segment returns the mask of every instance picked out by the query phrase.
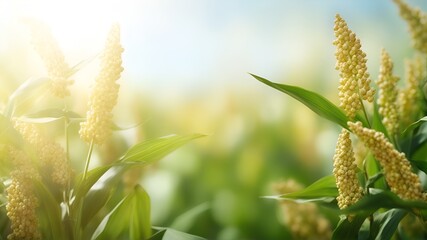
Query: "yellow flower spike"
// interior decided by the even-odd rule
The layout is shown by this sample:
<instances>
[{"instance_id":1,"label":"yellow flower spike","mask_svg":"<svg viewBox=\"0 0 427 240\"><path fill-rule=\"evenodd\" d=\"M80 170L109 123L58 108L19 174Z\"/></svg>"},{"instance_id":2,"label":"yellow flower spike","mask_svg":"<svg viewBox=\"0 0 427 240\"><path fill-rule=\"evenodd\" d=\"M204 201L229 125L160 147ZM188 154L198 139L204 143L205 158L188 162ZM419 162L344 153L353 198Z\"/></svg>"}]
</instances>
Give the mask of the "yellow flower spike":
<instances>
[{"instance_id":1,"label":"yellow flower spike","mask_svg":"<svg viewBox=\"0 0 427 240\"><path fill-rule=\"evenodd\" d=\"M370 80L366 65L366 54L361 49L361 45L360 41L352 31L348 27L346 22L337 13L335 21L334 30L336 38L333 43L337 49L335 55L337 60L336 69L340 71L340 84L338 89L339 91L340 105L346 114L350 119L354 119L356 112L362 108L362 104L360 99L365 100L369 102L373 102L375 92L373 88L370 87Z\"/></svg>"},{"instance_id":2,"label":"yellow flower spike","mask_svg":"<svg viewBox=\"0 0 427 240\"><path fill-rule=\"evenodd\" d=\"M50 89L53 95L57 97L62 98L69 95L68 87L73 84L73 80L68 79L70 72L70 68L66 62L63 54L58 44L54 38L49 28L44 24L40 22L33 20L28 21L32 35L32 42L36 51L44 63L46 69L50 80Z\"/></svg>"},{"instance_id":3,"label":"yellow flower spike","mask_svg":"<svg viewBox=\"0 0 427 240\"><path fill-rule=\"evenodd\" d=\"M394 0L398 7L401 16L408 24L411 35L414 48L424 53L427 53L427 15L418 8L413 8L403 1L401 0Z\"/></svg>"},{"instance_id":4,"label":"yellow flower spike","mask_svg":"<svg viewBox=\"0 0 427 240\"><path fill-rule=\"evenodd\" d=\"M101 70L97 78L89 100L89 109L86 116L86 121L81 123L81 127L79 132L82 139L89 143L93 141L94 144L103 144L111 134L112 114L112 109L116 104L118 96L119 86L116 82L120 77L121 72L123 71L121 55L123 51L123 48L120 43L120 30L119 25L116 24L111 28L105 48L101 57Z\"/></svg>"},{"instance_id":5,"label":"yellow flower spike","mask_svg":"<svg viewBox=\"0 0 427 240\"><path fill-rule=\"evenodd\" d=\"M381 53L381 63L379 76L377 82L376 82L379 88L379 96L377 101L379 108L379 112L382 117L382 121L388 132L390 136L394 136L397 132L398 126L398 115L396 101L398 93L396 86L399 78L393 75L393 63L388 53L383 49Z\"/></svg>"},{"instance_id":6,"label":"yellow flower spike","mask_svg":"<svg viewBox=\"0 0 427 240\"><path fill-rule=\"evenodd\" d=\"M14 164L15 168L11 173L11 183L6 190L8 202L6 206L7 215L11 223L11 232L8 236L8 240L35 239L42 239L38 227L38 222L36 213L36 209L39 203L32 186L34 179L40 179L38 173L25 153L12 147L9 147L9 154L11 158L11 162Z\"/></svg>"},{"instance_id":7,"label":"yellow flower spike","mask_svg":"<svg viewBox=\"0 0 427 240\"><path fill-rule=\"evenodd\" d=\"M343 209L355 203L362 197L363 189L360 187L356 171L357 171L357 167L355 162L355 158L350 137L350 133L344 128L339 135L335 152L334 158L334 165L333 173L335 177L338 190L339 194L337 198L339 208Z\"/></svg>"},{"instance_id":8,"label":"yellow flower spike","mask_svg":"<svg viewBox=\"0 0 427 240\"><path fill-rule=\"evenodd\" d=\"M70 166L65 152L59 144L53 141L47 136L43 134L34 124L21 122L15 122L15 127L21 134L26 141L31 144L36 151L38 157L40 161L40 167L50 173L52 181L62 187L66 186L71 176L72 170Z\"/></svg>"},{"instance_id":9,"label":"yellow flower spike","mask_svg":"<svg viewBox=\"0 0 427 240\"><path fill-rule=\"evenodd\" d=\"M410 124L415 121L420 117L421 111L419 102L422 98L422 95L420 91L421 84L426 76L425 66L425 62L423 58L418 56L414 59L405 61L405 70L406 88L401 90L398 97L399 109L399 116L402 127L406 128Z\"/></svg>"},{"instance_id":10,"label":"yellow flower spike","mask_svg":"<svg viewBox=\"0 0 427 240\"><path fill-rule=\"evenodd\" d=\"M375 158L380 164L384 171L385 178L391 190L401 198L407 200L420 200L424 199L421 186L421 183L418 175L412 172L410 162L406 159L405 154L397 151L394 147L387 139L383 133L363 127L361 122L347 122L350 129L372 152Z\"/></svg>"}]
</instances>

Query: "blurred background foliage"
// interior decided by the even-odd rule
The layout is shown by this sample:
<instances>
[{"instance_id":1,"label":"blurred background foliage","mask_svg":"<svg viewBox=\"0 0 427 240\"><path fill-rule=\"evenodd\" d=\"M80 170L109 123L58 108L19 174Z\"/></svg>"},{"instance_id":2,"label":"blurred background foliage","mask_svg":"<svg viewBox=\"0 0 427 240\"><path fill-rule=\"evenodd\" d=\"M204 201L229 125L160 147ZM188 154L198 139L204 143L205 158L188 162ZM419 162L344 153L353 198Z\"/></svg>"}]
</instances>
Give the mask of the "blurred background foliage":
<instances>
[{"instance_id":1,"label":"blurred background foliage","mask_svg":"<svg viewBox=\"0 0 427 240\"><path fill-rule=\"evenodd\" d=\"M112 22L117 21L121 24L125 71L122 76L119 103L115 110L115 121L118 126L124 127L142 123L139 127L114 133L114 142L108 143L98 151L100 161L112 161L137 140L149 139L170 134L204 133L208 136L180 149L155 165L143 170L134 170L126 175L120 190L125 191L136 182L140 182L150 195L152 202L152 220L154 225L169 226L210 239L290 239L290 232L281 222L283 218L277 202L259 197L274 194L273 183L286 179L293 178L306 185L331 172L332 158L339 129L290 98L257 82L247 73L251 72L277 82L296 85L319 92L337 104L338 73L334 69L333 20L336 13L340 13L361 40L363 48L368 56L368 67L373 79L377 76L381 47L386 48L394 61L397 74L403 77L403 60L413 55L405 23L399 18L396 7L389 1L320 1L316 0L294 1L200 1L194 0L130 1L20 1L0 1L0 104L4 104L11 92L21 83L32 76L44 76L44 67L30 44L29 33L21 21L23 17L36 17L46 22L59 42L70 65L94 56L101 50L106 32ZM81 113L85 112L88 89L96 74L99 60L94 60L76 74L72 92L73 102L72 108ZM419 0L407 2L427 10L427 3ZM36 112L36 103L29 107ZM329 218L335 224L337 219Z\"/></svg>"}]
</instances>

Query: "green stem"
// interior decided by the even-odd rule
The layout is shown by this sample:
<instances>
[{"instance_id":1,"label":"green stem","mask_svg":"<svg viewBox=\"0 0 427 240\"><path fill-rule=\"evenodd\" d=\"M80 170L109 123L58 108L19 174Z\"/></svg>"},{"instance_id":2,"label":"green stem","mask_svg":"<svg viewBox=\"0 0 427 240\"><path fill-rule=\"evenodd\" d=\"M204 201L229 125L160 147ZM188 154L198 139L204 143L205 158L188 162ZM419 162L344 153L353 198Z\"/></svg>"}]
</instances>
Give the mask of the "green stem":
<instances>
[{"instance_id":1,"label":"green stem","mask_svg":"<svg viewBox=\"0 0 427 240\"><path fill-rule=\"evenodd\" d=\"M362 107L363 113L369 128L371 128L371 124L370 124L366 110L364 106L363 100L359 97L360 102Z\"/></svg>"},{"instance_id":2,"label":"green stem","mask_svg":"<svg viewBox=\"0 0 427 240\"><path fill-rule=\"evenodd\" d=\"M82 180L83 182L86 178L89 166L90 160L92 154L94 143L93 138L90 143L89 150L86 161L84 170Z\"/></svg>"}]
</instances>

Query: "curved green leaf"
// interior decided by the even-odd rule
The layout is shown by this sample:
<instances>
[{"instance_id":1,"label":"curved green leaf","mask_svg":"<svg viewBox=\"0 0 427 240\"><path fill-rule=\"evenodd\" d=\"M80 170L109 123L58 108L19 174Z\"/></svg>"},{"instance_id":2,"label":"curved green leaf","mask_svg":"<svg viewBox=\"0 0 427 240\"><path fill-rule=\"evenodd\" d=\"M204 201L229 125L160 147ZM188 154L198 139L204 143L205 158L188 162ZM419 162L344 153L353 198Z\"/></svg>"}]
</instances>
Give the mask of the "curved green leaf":
<instances>
[{"instance_id":1,"label":"curved green leaf","mask_svg":"<svg viewBox=\"0 0 427 240\"><path fill-rule=\"evenodd\" d=\"M40 182L34 179L34 184L39 202L40 205L38 209L38 213L39 219L40 229L44 229L42 233L45 239L64 239L64 232L62 224L61 211L59 203L55 199L51 194L47 188Z\"/></svg>"},{"instance_id":2,"label":"curved green leaf","mask_svg":"<svg viewBox=\"0 0 427 240\"><path fill-rule=\"evenodd\" d=\"M154 227L153 226L154 229L160 231L150 238L150 240L196 240L206 240L206 239L201 237L182 232L170 228ZM158 238L154 236L158 235L159 234Z\"/></svg>"},{"instance_id":3,"label":"curved green leaf","mask_svg":"<svg viewBox=\"0 0 427 240\"><path fill-rule=\"evenodd\" d=\"M10 118L14 111L17 106L21 105L25 105L25 104L33 101L42 95L39 91L45 91L47 87L50 80L49 78L30 78L18 87L10 96L8 100L8 103L6 107L6 116Z\"/></svg>"},{"instance_id":4,"label":"curved green leaf","mask_svg":"<svg viewBox=\"0 0 427 240\"><path fill-rule=\"evenodd\" d=\"M20 120L21 121L33 123L45 123L52 122L66 118L70 121L78 122L83 120L85 119L78 114L72 111L66 111L62 109L52 108L51 109L47 109L41 110L37 112L25 115L19 118Z\"/></svg>"},{"instance_id":5,"label":"curved green leaf","mask_svg":"<svg viewBox=\"0 0 427 240\"><path fill-rule=\"evenodd\" d=\"M192 140L205 136L201 134L190 134L192 135L181 136L173 135L147 141L137 144L129 149L121 159L122 162L136 162L148 164L161 159L178 148L184 145Z\"/></svg>"},{"instance_id":6,"label":"curved green leaf","mask_svg":"<svg viewBox=\"0 0 427 240\"><path fill-rule=\"evenodd\" d=\"M427 122L427 116L425 116L415 122L409 125L403 132L404 133L409 132L411 131L425 122Z\"/></svg>"},{"instance_id":7,"label":"curved green leaf","mask_svg":"<svg viewBox=\"0 0 427 240\"><path fill-rule=\"evenodd\" d=\"M347 129L348 129L347 123L348 119L342 110L336 106L327 99L320 95L314 92L306 90L302 88L294 86L282 84L275 83L263 78L253 74L251 74L254 78L263 83L280 91L285 93L299 101L305 105L313 111L319 115L329 120L338 124Z\"/></svg>"},{"instance_id":8,"label":"curved green leaf","mask_svg":"<svg viewBox=\"0 0 427 240\"><path fill-rule=\"evenodd\" d=\"M427 202L419 201L415 201L403 200L393 193L389 191L385 191L378 189L370 189L371 193L370 195L366 195L361 199L353 205L350 206L342 211L347 214L363 212L373 212L381 208L390 209L394 208L398 208L405 209L411 211L414 209L427 209Z\"/></svg>"},{"instance_id":9,"label":"curved green leaf","mask_svg":"<svg viewBox=\"0 0 427 240\"><path fill-rule=\"evenodd\" d=\"M120 202L116 206L101 222L92 237L92 239L117 239L117 237L125 231L128 230L130 239L146 239L151 236L150 207L150 200L148 195L138 184L132 193L127 196Z\"/></svg>"},{"instance_id":10,"label":"curved green leaf","mask_svg":"<svg viewBox=\"0 0 427 240\"><path fill-rule=\"evenodd\" d=\"M359 231L361 227L367 216L368 215L358 215L356 216L346 217L341 219L336 228L334 229L333 234L331 239L334 240L340 240L344 239L349 240L354 239L358 239Z\"/></svg>"},{"instance_id":11,"label":"curved green leaf","mask_svg":"<svg viewBox=\"0 0 427 240\"><path fill-rule=\"evenodd\" d=\"M405 217L408 212L404 210L400 209L392 209L388 211L374 216L375 221L374 219L373 229L371 229L371 236L376 238L374 239L376 240L391 239L397 228L401 220Z\"/></svg>"},{"instance_id":12,"label":"curved green leaf","mask_svg":"<svg viewBox=\"0 0 427 240\"><path fill-rule=\"evenodd\" d=\"M280 200L282 199L291 200L299 202L319 201L326 202L333 202L338 195L338 191L336 185L335 178L333 175L329 175L320 179L309 186L302 190L277 196L269 196L265 198L271 198Z\"/></svg>"},{"instance_id":13,"label":"curved green leaf","mask_svg":"<svg viewBox=\"0 0 427 240\"><path fill-rule=\"evenodd\" d=\"M189 231L196 221L198 216L210 209L210 205L207 201L193 208L177 217L170 226L171 226L171 228L186 232L187 231Z\"/></svg>"}]
</instances>

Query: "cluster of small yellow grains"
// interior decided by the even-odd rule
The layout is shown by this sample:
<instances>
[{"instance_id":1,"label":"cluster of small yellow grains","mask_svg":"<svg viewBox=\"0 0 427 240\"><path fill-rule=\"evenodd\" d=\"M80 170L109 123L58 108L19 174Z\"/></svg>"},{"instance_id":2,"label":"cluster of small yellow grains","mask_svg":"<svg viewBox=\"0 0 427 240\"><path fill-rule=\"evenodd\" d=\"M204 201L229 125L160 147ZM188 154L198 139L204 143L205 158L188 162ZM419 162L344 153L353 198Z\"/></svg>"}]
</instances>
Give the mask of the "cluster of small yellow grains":
<instances>
[{"instance_id":1,"label":"cluster of small yellow grains","mask_svg":"<svg viewBox=\"0 0 427 240\"><path fill-rule=\"evenodd\" d=\"M8 239L13 240L20 240L24 239L26 240L41 239L40 233L38 229L38 222L36 214L36 209L39 203L37 198L34 193L33 186L34 179L39 179L38 173L32 165L31 161L25 153L12 147L9 147L9 155L13 164L14 164L15 168L11 173L11 183L6 190L8 202L6 206L7 215L11 223L11 232L8 236Z\"/></svg>"},{"instance_id":2,"label":"cluster of small yellow grains","mask_svg":"<svg viewBox=\"0 0 427 240\"><path fill-rule=\"evenodd\" d=\"M393 75L393 63L388 53L383 49L381 55L381 63L379 76L377 82L379 89L379 96L377 101L379 108L379 112L382 117L382 121L388 132L392 137L396 134L398 127L398 114L397 110L396 101L398 95L397 84L399 78Z\"/></svg>"},{"instance_id":3,"label":"cluster of small yellow grains","mask_svg":"<svg viewBox=\"0 0 427 240\"><path fill-rule=\"evenodd\" d=\"M281 203L281 209L283 213L284 218L284 222L291 232L295 239L331 239L331 229L329 221L320 214L318 210L316 205L312 203L298 203L284 200L279 203ZM303 187L293 179L285 181L275 184L275 189L278 193L283 194L297 191L302 189Z\"/></svg>"},{"instance_id":4,"label":"cluster of small yellow grains","mask_svg":"<svg viewBox=\"0 0 427 240\"><path fill-rule=\"evenodd\" d=\"M339 89L340 107L342 107L349 118L353 119L357 111L362 108L361 99L371 102L373 101L375 92L373 88L370 87L370 80L366 65L366 54L361 49L361 45L360 41L352 31L348 27L346 22L342 19L340 15L336 15L334 30L336 38L333 43L337 48L335 55L337 60L336 69L340 71L340 82Z\"/></svg>"},{"instance_id":5,"label":"cluster of small yellow grains","mask_svg":"<svg viewBox=\"0 0 427 240\"><path fill-rule=\"evenodd\" d=\"M69 180L72 171L70 166L65 152L61 146L50 138L42 133L34 124L21 122L15 122L15 128L20 132L24 139L32 145L35 150L40 161L40 166L44 169L48 169L48 171L51 175L52 181L62 187L65 187Z\"/></svg>"},{"instance_id":6,"label":"cluster of small yellow grains","mask_svg":"<svg viewBox=\"0 0 427 240\"><path fill-rule=\"evenodd\" d=\"M105 142L111 134L112 114L112 109L116 104L118 96L119 86L116 82L120 77L122 71L123 71L121 55L124 50L120 43L120 27L114 24L109 34L105 48L101 57L101 71L97 78L90 97L89 104L89 109L86 116L86 121L81 123L80 134L81 138L88 143L92 142L96 144L101 144Z\"/></svg>"},{"instance_id":7,"label":"cluster of small yellow grains","mask_svg":"<svg viewBox=\"0 0 427 240\"><path fill-rule=\"evenodd\" d=\"M357 168L351 142L349 130L343 129L338 138L334 158L334 164L333 173L335 177L338 190L339 194L337 198L338 206L343 209L355 203L362 197L363 191L359 184L357 176Z\"/></svg>"},{"instance_id":8,"label":"cluster of small yellow grains","mask_svg":"<svg viewBox=\"0 0 427 240\"><path fill-rule=\"evenodd\" d=\"M383 133L370 129L364 128L360 122L352 123L354 122L348 122L348 126L354 134L358 136L372 152L376 160L378 160L384 171L385 178L392 192L396 193L400 198L408 200L419 200L424 199L420 179L414 172L412 172L410 163L406 158L404 153L398 152L390 142L386 138Z\"/></svg>"},{"instance_id":9,"label":"cluster of small yellow grains","mask_svg":"<svg viewBox=\"0 0 427 240\"><path fill-rule=\"evenodd\" d=\"M406 87L400 91L398 98L399 108L399 118L401 125L405 128L414 121L418 119L421 110L419 102L422 98L420 90L420 86L426 75L425 66L425 62L422 57L418 56L411 60L405 60L405 73Z\"/></svg>"},{"instance_id":10,"label":"cluster of small yellow grains","mask_svg":"<svg viewBox=\"0 0 427 240\"><path fill-rule=\"evenodd\" d=\"M31 20L27 22L29 23L32 34L32 42L36 51L39 55L44 63L46 69L50 80L50 89L53 95L57 97L63 98L69 95L69 91L68 87L73 84L73 80L69 79L70 72L70 68L66 62L63 54L58 44L54 38L49 28L44 24L35 20Z\"/></svg>"},{"instance_id":11,"label":"cluster of small yellow grains","mask_svg":"<svg viewBox=\"0 0 427 240\"><path fill-rule=\"evenodd\" d=\"M424 53L427 53L427 15L418 8L413 8L403 1L401 0L394 0L398 7L401 16L407 23L409 27L413 43L414 48Z\"/></svg>"}]
</instances>

